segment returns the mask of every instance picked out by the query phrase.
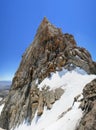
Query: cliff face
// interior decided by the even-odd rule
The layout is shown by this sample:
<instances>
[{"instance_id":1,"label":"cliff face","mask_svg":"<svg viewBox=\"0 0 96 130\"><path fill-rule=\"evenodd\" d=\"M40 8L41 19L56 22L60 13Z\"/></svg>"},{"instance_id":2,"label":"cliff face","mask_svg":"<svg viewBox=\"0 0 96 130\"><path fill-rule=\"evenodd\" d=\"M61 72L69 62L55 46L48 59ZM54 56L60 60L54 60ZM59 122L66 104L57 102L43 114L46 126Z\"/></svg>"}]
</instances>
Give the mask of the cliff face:
<instances>
[{"instance_id":1,"label":"cliff face","mask_svg":"<svg viewBox=\"0 0 96 130\"><path fill-rule=\"evenodd\" d=\"M38 112L38 116L42 115L44 107L45 106L47 106L47 109L51 109L53 104L58 100L59 100L63 93L65 93L63 89L59 88L53 91L48 88L48 86L44 86L42 90L38 89L38 84L42 82L44 78L49 77L51 72L61 71L62 67L69 70L69 71L74 69L77 67L79 67L86 71L89 74L96 74L96 63L92 61L92 59L90 53L85 49L77 46L76 41L75 41L73 36L67 33L63 34L61 30L52 25L46 18L44 18L39 27L36 35L33 42L25 52L22 57L22 60L18 69L13 79L11 88L3 110L0 117L0 127L4 128L8 130L15 127L20 124L25 120L23 119L27 119L30 124L37 110Z\"/></svg>"}]
</instances>

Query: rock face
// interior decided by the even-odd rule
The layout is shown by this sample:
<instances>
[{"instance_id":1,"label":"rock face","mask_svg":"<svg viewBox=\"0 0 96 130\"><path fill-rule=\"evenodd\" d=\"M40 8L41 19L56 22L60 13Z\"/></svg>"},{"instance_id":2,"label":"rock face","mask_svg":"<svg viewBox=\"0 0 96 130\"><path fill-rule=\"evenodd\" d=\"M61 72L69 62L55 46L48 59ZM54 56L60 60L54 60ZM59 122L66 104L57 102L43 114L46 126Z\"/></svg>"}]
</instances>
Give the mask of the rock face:
<instances>
[{"instance_id":1,"label":"rock face","mask_svg":"<svg viewBox=\"0 0 96 130\"><path fill-rule=\"evenodd\" d=\"M84 91L83 89L83 94L84 98L80 106L83 111L84 111L84 115L77 129L78 130L96 130L96 79L94 80L85 86Z\"/></svg>"},{"instance_id":2,"label":"rock face","mask_svg":"<svg viewBox=\"0 0 96 130\"><path fill-rule=\"evenodd\" d=\"M44 78L49 77L50 77L50 73L53 72L62 70L62 66L66 69L71 70L77 67L77 66L83 69L89 74L96 74L96 63L92 61L91 55L90 54L87 50L83 48L77 47L76 41L75 41L73 36L69 34L63 34L61 30L52 25L46 18L44 18L39 27L36 35L33 42L25 52L22 57L22 60L18 69L13 79L11 88L9 94L5 103L5 105L0 117L0 127L1 127L7 130L13 129L21 123L22 123L26 118L30 124L37 110L37 116L38 116L42 115L44 107L46 105L47 109L51 109L53 104L61 97L64 92L65 91L60 88L54 90L54 91L47 87L49 86L44 86L41 91L40 89L39 91L38 84L41 83Z\"/></svg>"}]
</instances>

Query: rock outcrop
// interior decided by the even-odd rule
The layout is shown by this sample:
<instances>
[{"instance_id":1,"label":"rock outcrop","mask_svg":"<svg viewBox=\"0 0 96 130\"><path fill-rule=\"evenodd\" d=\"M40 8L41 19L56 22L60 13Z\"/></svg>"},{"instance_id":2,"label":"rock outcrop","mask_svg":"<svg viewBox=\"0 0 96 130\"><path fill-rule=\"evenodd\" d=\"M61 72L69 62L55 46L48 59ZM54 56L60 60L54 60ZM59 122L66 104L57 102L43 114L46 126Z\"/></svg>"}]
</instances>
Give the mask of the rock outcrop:
<instances>
[{"instance_id":1,"label":"rock outcrop","mask_svg":"<svg viewBox=\"0 0 96 130\"><path fill-rule=\"evenodd\" d=\"M46 18L44 18L39 27L36 35L33 42L25 52L22 57L22 60L18 69L13 79L11 87L9 94L5 103L5 105L0 117L0 127L1 127L7 130L13 129L21 123L26 119L30 124L37 110L37 116L38 116L42 115L44 107L46 105L47 109L51 109L53 104L61 97L64 92L64 90L60 88L59 88L55 90L54 91L47 87L43 87L41 91L38 87L38 86L43 80L44 78L52 76L50 74L50 73L62 70L62 67L69 70L69 71L72 70L78 66L79 67L83 69L89 74L96 74L96 63L92 61L91 55L90 54L86 49L79 47L77 47L76 41L75 41L73 36L67 33L63 34L61 30L52 25Z\"/></svg>"},{"instance_id":2,"label":"rock outcrop","mask_svg":"<svg viewBox=\"0 0 96 130\"><path fill-rule=\"evenodd\" d=\"M94 79L94 80L85 86L83 90L83 96L84 98L80 106L83 111L84 111L84 115L77 129L78 130L96 130L96 79Z\"/></svg>"}]
</instances>

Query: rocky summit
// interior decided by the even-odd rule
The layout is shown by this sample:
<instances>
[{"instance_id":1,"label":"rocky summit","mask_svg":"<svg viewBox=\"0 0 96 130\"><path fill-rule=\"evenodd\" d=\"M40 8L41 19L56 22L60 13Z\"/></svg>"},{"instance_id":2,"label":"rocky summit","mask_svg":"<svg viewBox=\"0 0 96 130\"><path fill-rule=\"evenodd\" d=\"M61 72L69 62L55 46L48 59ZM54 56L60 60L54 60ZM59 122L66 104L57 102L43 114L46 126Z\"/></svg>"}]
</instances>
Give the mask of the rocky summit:
<instances>
[{"instance_id":1,"label":"rocky summit","mask_svg":"<svg viewBox=\"0 0 96 130\"><path fill-rule=\"evenodd\" d=\"M89 52L84 48L78 47L73 35L67 33L63 33L60 29L54 26L45 18L44 18L39 27L36 34L33 42L32 43L26 50L22 57L22 60L18 69L14 76L10 90L0 117L0 127L7 130L15 129L16 126L18 126L26 120L30 125L36 113L39 118L43 113L44 109L45 106L48 110L51 110L54 103L60 99L64 92L64 91L65 90L60 87L53 90L51 90L49 86L44 85L41 89L37 87L46 77L51 78L51 73L55 73L57 70L58 72L64 69L70 71L74 70L76 67L80 67L82 69L88 74L96 74L96 63L93 61L91 56ZM76 129L81 130L96 130L92 128L96 127L96 121L95 117L96 113L96 80L92 81L92 82L85 86L83 93L84 98L81 103L80 107L85 113L80 123L80 126ZM90 124L89 120L91 120Z\"/></svg>"}]
</instances>

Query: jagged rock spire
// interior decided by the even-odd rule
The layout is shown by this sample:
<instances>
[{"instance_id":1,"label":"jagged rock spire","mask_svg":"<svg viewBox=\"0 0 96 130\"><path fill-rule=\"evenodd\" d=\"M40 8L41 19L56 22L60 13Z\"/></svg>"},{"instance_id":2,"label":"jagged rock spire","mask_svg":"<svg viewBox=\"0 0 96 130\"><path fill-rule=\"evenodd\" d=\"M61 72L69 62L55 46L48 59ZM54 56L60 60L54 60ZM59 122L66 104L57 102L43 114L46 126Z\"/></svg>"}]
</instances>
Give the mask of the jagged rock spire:
<instances>
[{"instance_id":1,"label":"jagged rock spire","mask_svg":"<svg viewBox=\"0 0 96 130\"><path fill-rule=\"evenodd\" d=\"M40 26L38 27L49 25L47 24L51 24L47 18L45 16L41 22Z\"/></svg>"},{"instance_id":2,"label":"jagged rock spire","mask_svg":"<svg viewBox=\"0 0 96 130\"><path fill-rule=\"evenodd\" d=\"M62 29L57 28L49 22L47 18L45 16L38 28L37 31L34 42L32 43L35 44L36 44L35 47L37 44L36 40L37 41L38 39L38 43L41 43L50 39L55 36L62 34L63 34L61 30Z\"/></svg>"}]
</instances>

